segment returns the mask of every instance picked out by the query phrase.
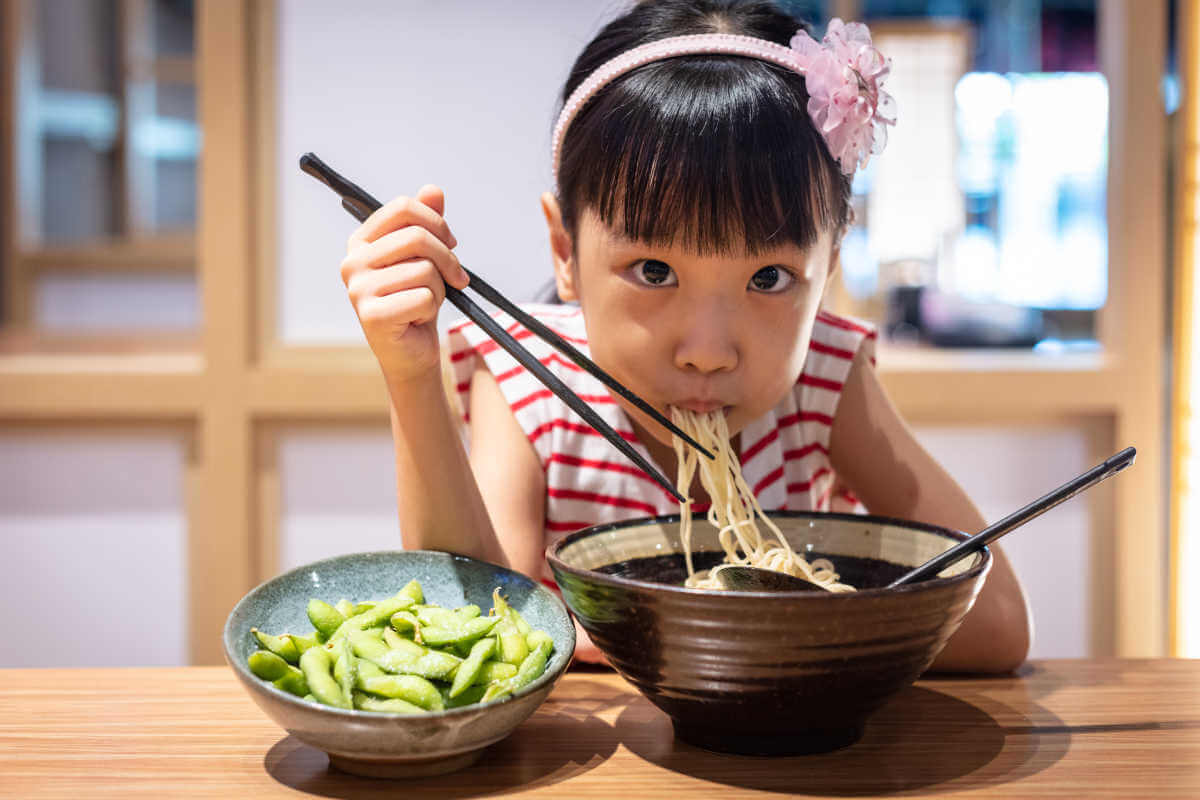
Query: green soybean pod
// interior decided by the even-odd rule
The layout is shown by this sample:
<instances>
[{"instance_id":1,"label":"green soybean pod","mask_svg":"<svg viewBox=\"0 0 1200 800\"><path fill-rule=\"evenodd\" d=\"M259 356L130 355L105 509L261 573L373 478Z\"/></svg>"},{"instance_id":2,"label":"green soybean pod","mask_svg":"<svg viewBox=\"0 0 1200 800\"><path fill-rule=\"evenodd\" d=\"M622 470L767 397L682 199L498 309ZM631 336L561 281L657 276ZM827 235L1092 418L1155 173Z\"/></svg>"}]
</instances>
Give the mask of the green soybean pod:
<instances>
[{"instance_id":1,"label":"green soybean pod","mask_svg":"<svg viewBox=\"0 0 1200 800\"><path fill-rule=\"evenodd\" d=\"M486 685L485 691L479 702L485 704L505 699L511 696L511 691L508 687L508 681L497 681Z\"/></svg>"},{"instance_id":2,"label":"green soybean pod","mask_svg":"<svg viewBox=\"0 0 1200 800\"><path fill-rule=\"evenodd\" d=\"M300 658L300 667L312 693L319 701L327 705L342 708L352 708L352 704L343 697L341 687L332 674L333 664L330 653L325 646L308 649Z\"/></svg>"},{"instance_id":3,"label":"green soybean pod","mask_svg":"<svg viewBox=\"0 0 1200 800\"><path fill-rule=\"evenodd\" d=\"M450 627L457 623L459 619L452 610L430 605L423 605L416 609L416 615L421 625L427 627Z\"/></svg>"},{"instance_id":4,"label":"green soybean pod","mask_svg":"<svg viewBox=\"0 0 1200 800\"><path fill-rule=\"evenodd\" d=\"M318 632L314 631L304 635L288 634L289 638L293 641L300 655L309 648L320 644Z\"/></svg>"},{"instance_id":5,"label":"green soybean pod","mask_svg":"<svg viewBox=\"0 0 1200 800\"><path fill-rule=\"evenodd\" d=\"M403 587L397 595L409 598L413 604L419 604L424 603L424 596L422 587L417 579L413 579Z\"/></svg>"},{"instance_id":6,"label":"green soybean pod","mask_svg":"<svg viewBox=\"0 0 1200 800\"><path fill-rule=\"evenodd\" d=\"M272 683L278 688L300 697L304 697L310 694L309 688L301 670L295 666L288 665L288 671Z\"/></svg>"},{"instance_id":7,"label":"green soybean pod","mask_svg":"<svg viewBox=\"0 0 1200 800\"><path fill-rule=\"evenodd\" d=\"M398 595L379 602L369 610L345 620L330 637L330 642L339 639L355 630L363 630L377 626L386 624L392 615L401 610L409 607L412 603L411 597Z\"/></svg>"},{"instance_id":8,"label":"green soybean pod","mask_svg":"<svg viewBox=\"0 0 1200 800\"><path fill-rule=\"evenodd\" d=\"M354 608L354 604L345 598L341 598L338 602L334 604L334 607L345 619L355 615Z\"/></svg>"},{"instance_id":9,"label":"green soybean pod","mask_svg":"<svg viewBox=\"0 0 1200 800\"><path fill-rule=\"evenodd\" d=\"M529 653L529 648L525 637L515 630L515 626L506 626L506 632L498 634L498 652L497 656L500 661L514 665L519 665Z\"/></svg>"},{"instance_id":10,"label":"green soybean pod","mask_svg":"<svg viewBox=\"0 0 1200 800\"><path fill-rule=\"evenodd\" d=\"M534 631L530 635L541 633L543 637L539 637L536 644L527 657L518 668L517 675L510 679L511 690L515 691L531 682L544 672L549 656L553 649L553 640L547 635L540 631Z\"/></svg>"},{"instance_id":11,"label":"green soybean pod","mask_svg":"<svg viewBox=\"0 0 1200 800\"><path fill-rule=\"evenodd\" d=\"M272 652L265 650L260 650L250 654L247 661L251 672L261 679L269 681L275 681L287 674L289 665L283 658Z\"/></svg>"},{"instance_id":12,"label":"green soybean pod","mask_svg":"<svg viewBox=\"0 0 1200 800\"><path fill-rule=\"evenodd\" d=\"M374 607L377 603L373 601L363 601L355 604L353 607L351 616L363 613L368 610Z\"/></svg>"},{"instance_id":13,"label":"green soybean pod","mask_svg":"<svg viewBox=\"0 0 1200 800\"><path fill-rule=\"evenodd\" d=\"M363 683L367 678L374 677L381 677L387 674L383 669L373 662L365 658L360 658L357 662L356 679L355 687L362 688Z\"/></svg>"},{"instance_id":14,"label":"green soybean pod","mask_svg":"<svg viewBox=\"0 0 1200 800\"><path fill-rule=\"evenodd\" d=\"M484 662L494 654L496 647L495 638L487 637L479 640L473 645L468 656L457 668L450 691L450 697L456 697L474 683L476 677Z\"/></svg>"},{"instance_id":15,"label":"green soybean pod","mask_svg":"<svg viewBox=\"0 0 1200 800\"><path fill-rule=\"evenodd\" d=\"M353 697L353 702L356 709L367 711L406 714L423 714L427 711L421 707L402 699L396 698L378 698L360 691L355 691Z\"/></svg>"},{"instance_id":16,"label":"green soybean pod","mask_svg":"<svg viewBox=\"0 0 1200 800\"><path fill-rule=\"evenodd\" d=\"M487 688L486 684L476 684L468 688L456 697L450 698L447 690L443 692L445 705L447 709L457 708L476 703L481 701Z\"/></svg>"},{"instance_id":17,"label":"green soybean pod","mask_svg":"<svg viewBox=\"0 0 1200 800\"><path fill-rule=\"evenodd\" d=\"M328 640L345 621L345 617L337 609L321 600L314 598L307 603L307 615L322 640Z\"/></svg>"},{"instance_id":18,"label":"green soybean pod","mask_svg":"<svg viewBox=\"0 0 1200 800\"><path fill-rule=\"evenodd\" d=\"M389 651L389 646L366 631L352 631L345 639L350 645L356 655L365 659L373 659L383 655Z\"/></svg>"},{"instance_id":19,"label":"green soybean pod","mask_svg":"<svg viewBox=\"0 0 1200 800\"><path fill-rule=\"evenodd\" d=\"M426 627L421 630L423 640L426 646L437 647L466 642L471 642L488 634L500 620L496 617L476 617L465 621L453 620L450 627Z\"/></svg>"},{"instance_id":20,"label":"green soybean pod","mask_svg":"<svg viewBox=\"0 0 1200 800\"><path fill-rule=\"evenodd\" d=\"M474 683L479 684L485 684L497 681L502 681L514 677L518 671L518 666L498 661L488 661L482 665L476 676Z\"/></svg>"},{"instance_id":21,"label":"green soybean pod","mask_svg":"<svg viewBox=\"0 0 1200 800\"><path fill-rule=\"evenodd\" d=\"M386 646L393 649L404 649L406 644L416 644L389 627L384 629L382 638Z\"/></svg>"},{"instance_id":22,"label":"green soybean pod","mask_svg":"<svg viewBox=\"0 0 1200 800\"><path fill-rule=\"evenodd\" d=\"M352 694L357 675L356 660L351 650L349 641L344 638L339 643L336 660L334 664L333 674L341 689L344 700L352 706Z\"/></svg>"},{"instance_id":23,"label":"green soybean pod","mask_svg":"<svg viewBox=\"0 0 1200 800\"><path fill-rule=\"evenodd\" d=\"M363 681L363 689L372 694L401 699L429 710L444 710L444 703L440 693L430 681L415 675L387 675L382 677L368 678Z\"/></svg>"},{"instance_id":24,"label":"green soybean pod","mask_svg":"<svg viewBox=\"0 0 1200 800\"><path fill-rule=\"evenodd\" d=\"M300 653L294 641L288 635L276 636L264 633L256 628L250 630L261 646L271 652L279 656L290 664L298 664Z\"/></svg>"},{"instance_id":25,"label":"green soybean pod","mask_svg":"<svg viewBox=\"0 0 1200 800\"><path fill-rule=\"evenodd\" d=\"M480 616L482 612L480 606L473 604L468 604L454 609L454 614L461 619L465 620Z\"/></svg>"},{"instance_id":26,"label":"green soybean pod","mask_svg":"<svg viewBox=\"0 0 1200 800\"><path fill-rule=\"evenodd\" d=\"M419 621L411 611L407 610L401 610L392 615L390 622L392 628L401 635L412 635L414 640L420 643L420 628Z\"/></svg>"}]
</instances>

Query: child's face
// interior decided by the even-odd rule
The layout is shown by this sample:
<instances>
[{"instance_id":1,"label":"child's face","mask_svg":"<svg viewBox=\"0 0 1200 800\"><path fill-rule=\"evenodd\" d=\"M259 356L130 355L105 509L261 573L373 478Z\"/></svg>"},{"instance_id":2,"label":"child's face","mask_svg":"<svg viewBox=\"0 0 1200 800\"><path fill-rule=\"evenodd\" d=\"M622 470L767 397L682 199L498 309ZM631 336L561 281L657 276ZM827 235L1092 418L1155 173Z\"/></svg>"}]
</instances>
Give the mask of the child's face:
<instances>
[{"instance_id":1,"label":"child's face","mask_svg":"<svg viewBox=\"0 0 1200 800\"><path fill-rule=\"evenodd\" d=\"M627 240L588 210L580 218L573 252L555 249L560 294L582 305L592 357L606 371L669 417L669 405L701 412L724 409L731 436L775 406L798 379L808 348L811 331L834 262L833 237L827 230L808 251L789 242L754 256L743 253L703 256L678 246L652 247ZM671 434L621 398L617 398L627 413L650 435L669 446Z\"/></svg>"}]
</instances>

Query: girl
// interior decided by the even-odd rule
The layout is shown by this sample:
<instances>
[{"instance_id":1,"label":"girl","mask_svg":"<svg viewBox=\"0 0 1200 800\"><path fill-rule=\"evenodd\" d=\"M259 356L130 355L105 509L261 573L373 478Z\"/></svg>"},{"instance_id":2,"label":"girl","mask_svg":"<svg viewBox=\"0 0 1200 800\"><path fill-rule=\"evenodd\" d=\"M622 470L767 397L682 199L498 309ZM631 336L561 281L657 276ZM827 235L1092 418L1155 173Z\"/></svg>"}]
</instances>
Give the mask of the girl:
<instances>
[{"instance_id":1,"label":"girl","mask_svg":"<svg viewBox=\"0 0 1200 800\"><path fill-rule=\"evenodd\" d=\"M670 407L724 412L746 477L764 508L829 510L863 505L872 512L975 532L986 524L962 490L917 443L884 393L873 368L874 331L867 325L823 312L819 306L837 268L840 240L850 220L850 177L882 143L894 112L878 84L888 70L863 27L833 21L822 44L771 3L730 0L660 0L640 3L604 28L578 57L563 91L564 106L554 134L555 192L542 195L558 297L572 304L529 308L620 381L669 416ZM447 346L439 344L437 316L447 285L465 287L440 189L425 185L413 198L395 198L353 233L340 274L390 392L402 537L405 547L462 552L548 580L543 550L555 537L596 522L678 512L677 502L608 445L471 323L451 327ZM1023 663L1031 629L1023 593L1005 556L993 545L994 567L973 609L933 666L950 670L1007 671ZM669 433L507 318L501 319L533 352L670 477L677 467ZM577 657L599 661L600 655L581 630ZM702 508L707 499L697 481L690 494ZM444 393L444 375L456 385Z\"/></svg>"}]
</instances>

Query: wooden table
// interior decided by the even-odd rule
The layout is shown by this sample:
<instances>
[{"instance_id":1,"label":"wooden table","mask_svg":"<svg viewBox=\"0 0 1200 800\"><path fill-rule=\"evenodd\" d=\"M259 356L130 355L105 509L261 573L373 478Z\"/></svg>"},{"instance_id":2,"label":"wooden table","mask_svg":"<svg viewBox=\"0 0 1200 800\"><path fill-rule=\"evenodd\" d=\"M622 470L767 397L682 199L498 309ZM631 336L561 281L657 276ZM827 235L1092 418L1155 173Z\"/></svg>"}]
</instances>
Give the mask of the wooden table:
<instances>
[{"instance_id":1,"label":"wooden table","mask_svg":"<svg viewBox=\"0 0 1200 800\"><path fill-rule=\"evenodd\" d=\"M749 797L788 794L834 797L901 795L908 797L1109 797L1200 798L1200 660L1084 660L1030 663L1014 678L925 678L872 718L864 738L851 748L823 755L776 759L736 757L709 753L675 741L667 718L612 672L571 672L563 678L545 705L508 739L492 747L475 766L456 774L401 783L360 778L329 770L326 756L289 736L260 712L225 667L122 669L0 670L0 797L204 797L453 798L510 795L579 798Z\"/></svg>"}]
</instances>

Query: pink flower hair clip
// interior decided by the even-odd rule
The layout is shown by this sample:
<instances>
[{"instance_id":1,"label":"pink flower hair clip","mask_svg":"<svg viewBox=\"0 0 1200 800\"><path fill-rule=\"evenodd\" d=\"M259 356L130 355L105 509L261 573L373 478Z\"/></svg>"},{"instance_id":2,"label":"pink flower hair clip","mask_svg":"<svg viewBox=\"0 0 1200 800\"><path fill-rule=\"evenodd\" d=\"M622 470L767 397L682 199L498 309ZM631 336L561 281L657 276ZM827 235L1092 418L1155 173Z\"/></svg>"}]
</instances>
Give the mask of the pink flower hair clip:
<instances>
[{"instance_id":1,"label":"pink flower hair clip","mask_svg":"<svg viewBox=\"0 0 1200 800\"><path fill-rule=\"evenodd\" d=\"M806 83L809 94L807 110L846 174L852 174L856 168L866 166L871 156L881 153L888 139L887 127L896 123L896 107L893 98L881 88L892 64L874 47L867 26L860 23L845 24L839 17L830 21L821 44L801 30L789 42L805 64Z\"/></svg>"},{"instance_id":2,"label":"pink flower hair clip","mask_svg":"<svg viewBox=\"0 0 1200 800\"><path fill-rule=\"evenodd\" d=\"M880 88L890 69L890 64L873 45L867 26L860 23L845 24L840 18L833 18L820 44L801 29L792 39L789 47L753 37L733 34L694 34L657 40L618 55L587 77L565 102L553 131L552 165L557 178L563 136L573 119L592 97L618 77L651 61L694 54L725 54L756 58L786 67L804 76L810 97L806 109L844 173L850 175L883 150L887 140L887 126L896 124L896 110L893 98Z\"/></svg>"}]
</instances>

